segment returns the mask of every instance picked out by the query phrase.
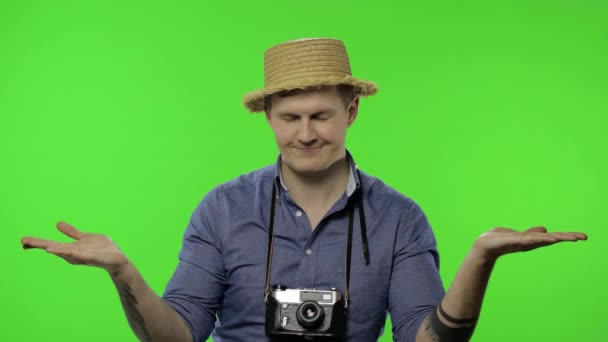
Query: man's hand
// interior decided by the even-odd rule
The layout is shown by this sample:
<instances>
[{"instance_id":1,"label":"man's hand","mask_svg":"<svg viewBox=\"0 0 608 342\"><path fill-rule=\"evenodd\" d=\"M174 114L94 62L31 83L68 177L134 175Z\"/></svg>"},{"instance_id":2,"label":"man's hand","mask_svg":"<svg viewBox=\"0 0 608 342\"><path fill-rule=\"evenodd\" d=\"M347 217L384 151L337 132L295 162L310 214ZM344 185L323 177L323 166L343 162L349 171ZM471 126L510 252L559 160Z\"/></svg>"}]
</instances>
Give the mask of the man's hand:
<instances>
[{"instance_id":1,"label":"man's hand","mask_svg":"<svg viewBox=\"0 0 608 342\"><path fill-rule=\"evenodd\" d=\"M109 237L98 234L89 234L81 232L69 224L64 222L59 222L56 227L66 235L76 240L70 243L64 243L32 237L23 237L21 240L24 249L35 248L43 249L64 259L71 264L92 266L104 268L112 274L118 272L120 268L128 263L127 258L114 242Z\"/></svg>"},{"instance_id":2,"label":"man's hand","mask_svg":"<svg viewBox=\"0 0 608 342\"><path fill-rule=\"evenodd\" d=\"M587 240L587 235L579 232L560 232L548 233L545 227L534 227L522 232L516 231L512 229L499 227L482 234L475 242L472 249L462 264L441 304L442 308L447 315L458 320L467 320L475 322L458 324L448 318L438 310L427 316L418 331L416 338L417 342L447 341L452 339L457 333L460 337L459 341L469 339L480 313L483 299L492 270L498 257L511 253L527 251L565 241Z\"/></svg>"},{"instance_id":3,"label":"man's hand","mask_svg":"<svg viewBox=\"0 0 608 342\"><path fill-rule=\"evenodd\" d=\"M570 241L587 240L587 235L580 232L556 232L548 233L546 227L534 227L524 231L520 232L507 228L497 227L481 235L475 242L473 248L476 249L484 260L493 261L499 257L506 254L518 252L527 251L565 241Z\"/></svg>"},{"instance_id":4,"label":"man's hand","mask_svg":"<svg viewBox=\"0 0 608 342\"><path fill-rule=\"evenodd\" d=\"M192 342L192 335L185 322L177 312L160 298L146 283L135 267L113 241L105 235L84 233L64 222L58 222L57 227L61 232L76 240L70 243L63 243L31 237L23 237L21 241L24 249L36 248L43 249L64 259L72 264L93 266L102 268L107 270L116 286L126 316L133 331L140 341L177 342Z\"/></svg>"}]
</instances>

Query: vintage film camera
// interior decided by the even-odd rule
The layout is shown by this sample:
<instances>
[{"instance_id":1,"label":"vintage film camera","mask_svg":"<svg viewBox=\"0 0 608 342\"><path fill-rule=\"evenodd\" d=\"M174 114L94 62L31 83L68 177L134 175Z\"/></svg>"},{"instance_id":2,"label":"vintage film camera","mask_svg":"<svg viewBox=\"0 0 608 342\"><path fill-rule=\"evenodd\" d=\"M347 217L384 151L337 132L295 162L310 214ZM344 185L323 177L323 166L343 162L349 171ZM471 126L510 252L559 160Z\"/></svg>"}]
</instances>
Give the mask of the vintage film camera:
<instances>
[{"instance_id":1,"label":"vintage film camera","mask_svg":"<svg viewBox=\"0 0 608 342\"><path fill-rule=\"evenodd\" d=\"M289 335L335 337L344 337L346 316L345 302L342 293L333 288L329 290L301 289L288 289L281 285L275 285L269 298L266 311L266 331L268 335Z\"/></svg>"},{"instance_id":2,"label":"vintage film camera","mask_svg":"<svg viewBox=\"0 0 608 342\"><path fill-rule=\"evenodd\" d=\"M362 190L361 186L355 196L355 200L349 203L349 212L347 236L345 266L345 286L343 294L335 288L328 290L306 289L289 289L282 285L274 285L270 291L270 278L274 241L274 218L277 188L276 180L273 184L271 200L268 249L266 271L266 281L264 293L264 301L266 305L266 321L265 326L266 334L270 336L282 336L286 335L299 336L306 338L325 337L343 339L346 335L346 316L349 303L349 287L354 208L358 205L361 234L362 249L365 265L369 265L369 257L365 219L363 209ZM361 176L357 168L357 173Z\"/></svg>"}]
</instances>

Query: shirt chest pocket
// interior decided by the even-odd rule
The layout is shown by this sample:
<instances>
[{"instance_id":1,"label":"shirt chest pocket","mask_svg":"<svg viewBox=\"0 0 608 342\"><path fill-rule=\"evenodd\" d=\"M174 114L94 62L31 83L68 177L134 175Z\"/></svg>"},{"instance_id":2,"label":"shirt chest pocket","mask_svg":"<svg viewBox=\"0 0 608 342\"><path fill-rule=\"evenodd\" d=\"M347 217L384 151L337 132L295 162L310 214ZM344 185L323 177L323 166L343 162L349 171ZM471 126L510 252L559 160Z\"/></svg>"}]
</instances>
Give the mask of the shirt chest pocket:
<instances>
[{"instance_id":1,"label":"shirt chest pocket","mask_svg":"<svg viewBox=\"0 0 608 342\"><path fill-rule=\"evenodd\" d=\"M390 281L390 267L385 267L371 264L366 266L365 264L353 263L350 270L350 276L349 287L351 307L349 309L349 319L355 322L368 324L370 320L374 320L383 321L386 316L386 312L388 305L388 296ZM344 278L344 269L340 274Z\"/></svg>"}]
</instances>

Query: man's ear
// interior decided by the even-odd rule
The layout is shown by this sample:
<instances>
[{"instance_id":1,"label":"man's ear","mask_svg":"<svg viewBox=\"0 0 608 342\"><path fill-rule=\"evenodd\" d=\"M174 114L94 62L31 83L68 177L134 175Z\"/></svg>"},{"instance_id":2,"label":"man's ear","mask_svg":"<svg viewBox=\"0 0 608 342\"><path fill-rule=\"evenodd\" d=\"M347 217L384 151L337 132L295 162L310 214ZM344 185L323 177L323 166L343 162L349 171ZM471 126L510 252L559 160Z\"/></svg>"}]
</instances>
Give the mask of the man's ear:
<instances>
[{"instance_id":1,"label":"man's ear","mask_svg":"<svg viewBox=\"0 0 608 342\"><path fill-rule=\"evenodd\" d=\"M358 114L359 102L360 98L359 96L355 96L348 108L348 128L352 125L356 118Z\"/></svg>"}]
</instances>

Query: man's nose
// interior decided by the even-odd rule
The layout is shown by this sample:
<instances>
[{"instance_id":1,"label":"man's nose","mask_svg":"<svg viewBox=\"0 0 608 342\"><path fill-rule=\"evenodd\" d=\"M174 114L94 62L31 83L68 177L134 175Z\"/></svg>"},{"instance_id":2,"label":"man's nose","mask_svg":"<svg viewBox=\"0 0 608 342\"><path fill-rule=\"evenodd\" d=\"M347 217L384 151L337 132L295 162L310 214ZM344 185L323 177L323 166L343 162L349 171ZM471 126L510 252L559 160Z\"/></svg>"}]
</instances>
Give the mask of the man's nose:
<instances>
[{"instance_id":1,"label":"man's nose","mask_svg":"<svg viewBox=\"0 0 608 342\"><path fill-rule=\"evenodd\" d=\"M298 135L297 137L300 142L304 144L310 144L314 142L317 138L316 131L313 124L312 124L310 120L301 120L301 123L298 131Z\"/></svg>"}]
</instances>

